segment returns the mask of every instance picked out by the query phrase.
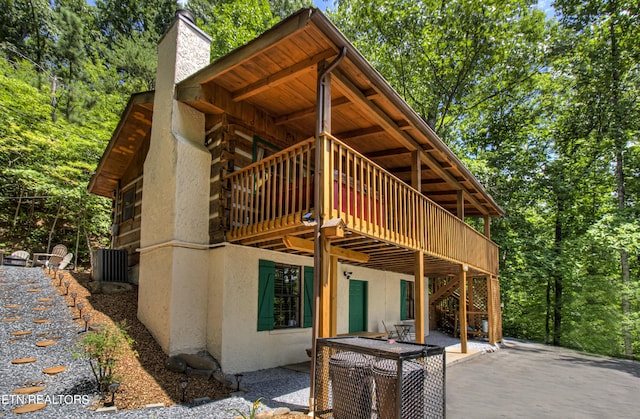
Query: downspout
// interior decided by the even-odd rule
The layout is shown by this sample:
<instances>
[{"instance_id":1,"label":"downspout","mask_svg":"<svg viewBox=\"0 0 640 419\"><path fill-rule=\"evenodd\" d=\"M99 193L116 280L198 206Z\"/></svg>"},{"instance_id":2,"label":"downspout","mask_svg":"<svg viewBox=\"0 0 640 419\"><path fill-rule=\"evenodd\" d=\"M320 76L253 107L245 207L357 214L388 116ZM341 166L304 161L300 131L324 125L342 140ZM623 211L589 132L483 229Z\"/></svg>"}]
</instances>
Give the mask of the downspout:
<instances>
[{"instance_id":1,"label":"downspout","mask_svg":"<svg viewBox=\"0 0 640 419\"><path fill-rule=\"evenodd\" d=\"M315 394L317 343L320 317L318 313L322 279L321 274L322 259L321 236L321 227L323 223L320 205L320 196L321 176L319 172L322 170L321 147L320 135L325 131L324 122L324 101L325 77L338 66L345 57L347 52L347 47L342 47L339 56L323 71L319 74L317 79L316 124L315 143L316 153L315 159L316 175L314 181L314 195L316 224L314 234L315 238L314 243L314 294L312 314L313 319L312 330L312 358L310 372L310 389L309 410L315 417Z\"/></svg>"}]
</instances>

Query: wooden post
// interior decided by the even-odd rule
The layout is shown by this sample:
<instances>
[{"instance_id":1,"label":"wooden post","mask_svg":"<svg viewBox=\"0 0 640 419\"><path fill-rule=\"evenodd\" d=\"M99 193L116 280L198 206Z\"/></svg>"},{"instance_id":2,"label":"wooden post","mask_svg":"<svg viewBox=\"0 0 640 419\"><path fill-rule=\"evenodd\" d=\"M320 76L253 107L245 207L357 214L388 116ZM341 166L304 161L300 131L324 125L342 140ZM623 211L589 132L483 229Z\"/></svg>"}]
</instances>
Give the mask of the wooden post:
<instances>
[{"instance_id":1,"label":"wooden post","mask_svg":"<svg viewBox=\"0 0 640 419\"><path fill-rule=\"evenodd\" d=\"M464 194L463 190L458 190L457 193L457 214L456 214L458 218L464 221L465 217L464 210Z\"/></svg>"},{"instance_id":2,"label":"wooden post","mask_svg":"<svg viewBox=\"0 0 640 419\"><path fill-rule=\"evenodd\" d=\"M494 330L495 320L494 311L493 288L493 276L489 275L487 278L487 307L489 327L488 338L491 345L495 344L496 340Z\"/></svg>"},{"instance_id":3,"label":"wooden post","mask_svg":"<svg viewBox=\"0 0 640 419\"><path fill-rule=\"evenodd\" d=\"M330 278L330 311L329 334L332 337L337 336L337 304L338 294L337 290L338 274L338 258L335 256L330 256L330 269L331 273Z\"/></svg>"},{"instance_id":4,"label":"wooden post","mask_svg":"<svg viewBox=\"0 0 640 419\"><path fill-rule=\"evenodd\" d=\"M415 326L415 341L418 343L424 343L425 331L425 301L424 270L423 251L416 251L414 254L414 288L415 308L414 312ZM428 298L426 302L428 303Z\"/></svg>"},{"instance_id":5,"label":"wooden post","mask_svg":"<svg viewBox=\"0 0 640 419\"><path fill-rule=\"evenodd\" d=\"M421 167L420 156L418 151L412 151L411 156L411 165L412 169L411 182L411 186L417 190L421 192Z\"/></svg>"},{"instance_id":6,"label":"wooden post","mask_svg":"<svg viewBox=\"0 0 640 419\"><path fill-rule=\"evenodd\" d=\"M466 275L468 268L466 265L461 265L459 275L460 280L459 281L460 290L459 313L460 340L461 346L461 353L467 353L467 305L466 307L467 294L466 287L467 283L466 279Z\"/></svg>"},{"instance_id":7,"label":"wooden post","mask_svg":"<svg viewBox=\"0 0 640 419\"><path fill-rule=\"evenodd\" d=\"M490 228L490 217L487 215L485 215L484 218L484 234L486 238L490 239L491 235Z\"/></svg>"},{"instance_id":8,"label":"wooden post","mask_svg":"<svg viewBox=\"0 0 640 419\"><path fill-rule=\"evenodd\" d=\"M428 306L428 297L425 302L424 267L424 255L423 251L416 251L414 254L414 288L415 308L414 312L415 326L415 338L417 343L424 343L425 327L428 327L428 323L425 325L425 307ZM419 152L417 150L411 152L411 164L412 168L411 183L412 187L421 192L421 164ZM424 214L417 219L419 237L424 237ZM421 249L425 247L423 241L419 240L418 242Z\"/></svg>"},{"instance_id":9,"label":"wooden post","mask_svg":"<svg viewBox=\"0 0 640 419\"><path fill-rule=\"evenodd\" d=\"M333 281L332 278L332 258L330 255L330 242L323 234L320 239L322 247L321 252L322 253L320 270L322 278L320 296L320 309L319 313L320 317L320 326L318 332L318 336L322 338L331 337L331 327L332 317L331 296L332 292L331 287Z\"/></svg>"}]
</instances>

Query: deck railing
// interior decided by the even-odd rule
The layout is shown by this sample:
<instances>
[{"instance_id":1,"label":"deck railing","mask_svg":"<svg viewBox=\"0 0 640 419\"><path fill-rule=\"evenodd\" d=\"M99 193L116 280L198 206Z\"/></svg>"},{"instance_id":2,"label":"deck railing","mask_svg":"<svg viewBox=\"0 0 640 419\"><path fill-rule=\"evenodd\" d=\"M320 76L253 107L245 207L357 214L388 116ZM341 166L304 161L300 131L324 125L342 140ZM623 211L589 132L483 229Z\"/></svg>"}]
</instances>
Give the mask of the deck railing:
<instances>
[{"instance_id":1,"label":"deck railing","mask_svg":"<svg viewBox=\"0 0 640 419\"><path fill-rule=\"evenodd\" d=\"M413 250L421 250L430 255L456 262L471 265L491 273L497 273L498 250L495 244L452 214L341 141L326 134L329 149L327 167L332 176L324 181L329 219L342 217L350 231L378 239ZM230 242L273 231L301 225L303 216L314 211L314 183L315 139L309 139L229 175L231 186L231 221L228 236Z\"/></svg>"}]
</instances>

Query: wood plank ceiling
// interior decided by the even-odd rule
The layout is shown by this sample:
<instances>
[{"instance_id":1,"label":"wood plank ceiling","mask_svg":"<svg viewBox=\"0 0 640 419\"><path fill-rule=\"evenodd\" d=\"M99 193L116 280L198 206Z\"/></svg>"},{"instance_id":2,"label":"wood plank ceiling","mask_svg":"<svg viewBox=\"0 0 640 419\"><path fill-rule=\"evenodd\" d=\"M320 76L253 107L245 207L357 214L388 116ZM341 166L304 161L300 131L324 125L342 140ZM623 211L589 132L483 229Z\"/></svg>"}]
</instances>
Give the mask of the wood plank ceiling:
<instances>
[{"instance_id":1,"label":"wood plank ceiling","mask_svg":"<svg viewBox=\"0 0 640 419\"><path fill-rule=\"evenodd\" d=\"M343 47L347 48L347 56L332 73L332 134L409 184L411 176L411 151L418 150L422 164L421 179L424 194L451 212L456 214L459 190L464 198L465 216L500 216L504 212L460 161L425 123L381 77L328 19L318 9L303 9L250 43L226 56L181 83L182 99L206 112L216 113L223 108L226 113L232 108L230 101L239 110L243 103L260 110L270 117L275 125L286 127L287 131L297 133L298 140L314 136L316 123L316 95L317 63L323 60L331 62ZM195 96L189 97L189 91L196 91ZM207 92L203 103L202 92Z\"/></svg>"}]
</instances>

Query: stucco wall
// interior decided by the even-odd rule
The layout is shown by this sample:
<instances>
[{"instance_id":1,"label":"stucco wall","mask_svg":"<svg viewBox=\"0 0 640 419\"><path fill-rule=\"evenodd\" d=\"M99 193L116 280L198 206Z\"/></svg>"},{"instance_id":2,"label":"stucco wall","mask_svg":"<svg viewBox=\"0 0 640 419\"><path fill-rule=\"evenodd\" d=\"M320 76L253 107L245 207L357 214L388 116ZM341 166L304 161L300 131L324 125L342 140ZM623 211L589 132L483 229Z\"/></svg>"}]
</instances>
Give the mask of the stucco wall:
<instances>
[{"instance_id":1,"label":"stucco wall","mask_svg":"<svg viewBox=\"0 0 640 419\"><path fill-rule=\"evenodd\" d=\"M314 258L228 244L210 250L209 258L210 264L207 334L207 348L220 362L225 373L235 373L279 366L308 360L305 349L311 347L311 328L283 329L257 332L258 280L260 259L301 266L312 266ZM400 279L411 280L408 276L394 273L340 264L338 270L338 334L348 333L349 295L349 281L343 275L344 270L353 272L351 279L368 280L368 330L377 332L381 320L389 321L392 325L400 319Z\"/></svg>"}]
</instances>

